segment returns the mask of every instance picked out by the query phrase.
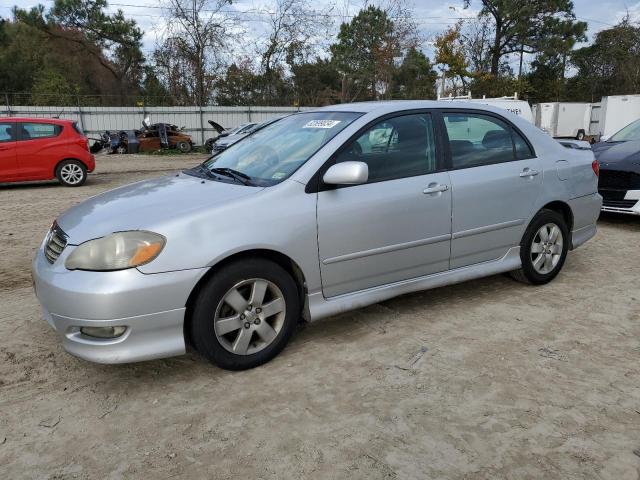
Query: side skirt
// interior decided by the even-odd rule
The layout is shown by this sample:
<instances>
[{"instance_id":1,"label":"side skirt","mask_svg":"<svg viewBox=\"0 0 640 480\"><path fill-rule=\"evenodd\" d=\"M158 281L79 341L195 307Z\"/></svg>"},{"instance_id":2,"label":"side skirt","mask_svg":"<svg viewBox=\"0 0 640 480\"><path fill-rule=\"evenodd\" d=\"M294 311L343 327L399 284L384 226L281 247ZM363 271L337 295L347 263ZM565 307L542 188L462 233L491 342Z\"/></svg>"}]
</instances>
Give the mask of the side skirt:
<instances>
[{"instance_id":1,"label":"side skirt","mask_svg":"<svg viewBox=\"0 0 640 480\"><path fill-rule=\"evenodd\" d=\"M329 316L363 307L401 295L430 289L515 270L521 267L520 252L520 246L510 248L502 258L456 269L376 287L356 292L333 297L325 298L321 292L315 292L308 295L308 303L311 322Z\"/></svg>"}]
</instances>

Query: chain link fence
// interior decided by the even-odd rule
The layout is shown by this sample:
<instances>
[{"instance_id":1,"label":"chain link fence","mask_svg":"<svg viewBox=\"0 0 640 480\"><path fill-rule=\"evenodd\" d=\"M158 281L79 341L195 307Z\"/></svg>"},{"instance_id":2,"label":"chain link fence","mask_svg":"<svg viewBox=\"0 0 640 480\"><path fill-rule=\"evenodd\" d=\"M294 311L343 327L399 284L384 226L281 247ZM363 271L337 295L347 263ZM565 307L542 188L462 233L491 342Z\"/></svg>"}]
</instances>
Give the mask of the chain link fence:
<instances>
[{"instance_id":1,"label":"chain link fence","mask_svg":"<svg viewBox=\"0 0 640 480\"><path fill-rule=\"evenodd\" d=\"M216 135L216 130L207 122L211 120L227 128L232 128L244 123L253 122L259 123L278 116L284 116L305 109L300 107L254 106L178 106L168 97L117 97L123 106L112 106L116 96L82 95L48 95L6 93L0 95L0 116L27 117L52 117L75 120L89 137L97 137L106 130L114 131L140 129L144 118L148 117L151 123L167 123L183 127L186 133L190 134L195 144L204 144L205 140ZM40 100L41 104L34 101Z\"/></svg>"}]
</instances>

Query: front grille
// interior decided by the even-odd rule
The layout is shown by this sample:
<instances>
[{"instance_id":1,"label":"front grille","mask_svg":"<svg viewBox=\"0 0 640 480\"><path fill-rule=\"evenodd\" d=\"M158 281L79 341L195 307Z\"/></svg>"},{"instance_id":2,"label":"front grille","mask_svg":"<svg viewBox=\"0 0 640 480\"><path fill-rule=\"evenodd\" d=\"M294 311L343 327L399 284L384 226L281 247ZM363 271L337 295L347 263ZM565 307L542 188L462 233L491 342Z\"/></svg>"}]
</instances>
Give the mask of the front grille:
<instances>
[{"instance_id":1,"label":"front grille","mask_svg":"<svg viewBox=\"0 0 640 480\"><path fill-rule=\"evenodd\" d=\"M619 170L609 170L601 167L598 184L599 188L621 189L622 190L640 189L640 174L632 172L628 172Z\"/></svg>"},{"instance_id":2,"label":"front grille","mask_svg":"<svg viewBox=\"0 0 640 480\"><path fill-rule=\"evenodd\" d=\"M603 202L603 206L607 207L620 208L630 209L631 208L637 203L637 200L610 200L604 199Z\"/></svg>"},{"instance_id":3,"label":"front grille","mask_svg":"<svg viewBox=\"0 0 640 480\"><path fill-rule=\"evenodd\" d=\"M67 236L61 228L55 223L54 223L49 232L45 244L44 253L47 260L52 265L60 256L67 244Z\"/></svg>"}]
</instances>

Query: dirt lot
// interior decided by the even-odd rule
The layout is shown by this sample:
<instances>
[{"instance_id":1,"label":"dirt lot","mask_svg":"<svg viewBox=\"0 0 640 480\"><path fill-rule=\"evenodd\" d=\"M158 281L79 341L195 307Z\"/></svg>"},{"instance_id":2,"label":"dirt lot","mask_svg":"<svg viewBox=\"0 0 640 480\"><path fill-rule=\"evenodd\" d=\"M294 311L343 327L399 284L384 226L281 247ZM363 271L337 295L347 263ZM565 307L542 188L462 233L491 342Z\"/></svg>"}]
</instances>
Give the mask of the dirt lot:
<instances>
[{"instance_id":1,"label":"dirt lot","mask_svg":"<svg viewBox=\"0 0 640 480\"><path fill-rule=\"evenodd\" d=\"M199 156L163 157L100 157L97 171L83 188L69 189L52 184L0 187L0 479L41 478L205 478L290 479L313 478L388 479L398 478L507 479L638 479L640 470L640 220L609 215L601 219L598 237L570 255L562 273L551 285L529 288L500 276L403 297L306 326L278 358L260 369L236 373L221 371L195 355L122 366L103 366L84 362L65 353L41 315L30 285L30 260L52 220L65 209L84 198L125 183L166 173L199 162Z\"/></svg>"}]
</instances>

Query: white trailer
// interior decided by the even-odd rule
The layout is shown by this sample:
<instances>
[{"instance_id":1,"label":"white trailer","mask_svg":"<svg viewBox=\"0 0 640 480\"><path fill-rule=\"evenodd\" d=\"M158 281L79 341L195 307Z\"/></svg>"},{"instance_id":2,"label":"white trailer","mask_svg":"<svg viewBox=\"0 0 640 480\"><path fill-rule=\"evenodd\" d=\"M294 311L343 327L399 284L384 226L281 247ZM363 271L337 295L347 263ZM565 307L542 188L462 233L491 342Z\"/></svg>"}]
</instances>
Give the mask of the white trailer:
<instances>
[{"instance_id":1,"label":"white trailer","mask_svg":"<svg viewBox=\"0 0 640 480\"><path fill-rule=\"evenodd\" d=\"M590 132L590 127L592 103L564 102L548 102L534 105L535 119L535 124L554 138L572 138L580 140L584 139Z\"/></svg>"},{"instance_id":2,"label":"white trailer","mask_svg":"<svg viewBox=\"0 0 640 480\"><path fill-rule=\"evenodd\" d=\"M605 140L618 131L630 123L640 118L640 95L617 95L613 96L603 97L599 105L595 104L592 110L591 121L590 134L600 138L600 140Z\"/></svg>"},{"instance_id":3,"label":"white trailer","mask_svg":"<svg viewBox=\"0 0 640 480\"><path fill-rule=\"evenodd\" d=\"M531 107L527 101L518 99L517 93L512 97L483 98L473 99L470 93L464 96L458 96L438 97L438 101L468 101L493 106L504 109L527 120L532 123L534 123Z\"/></svg>"}]
</instances>

